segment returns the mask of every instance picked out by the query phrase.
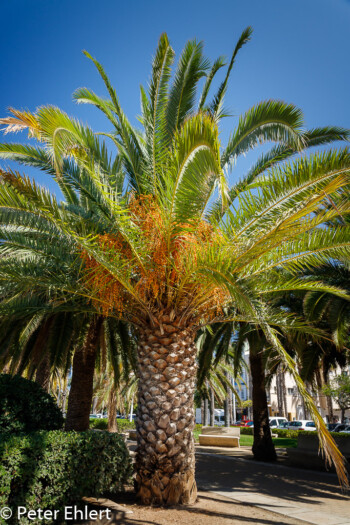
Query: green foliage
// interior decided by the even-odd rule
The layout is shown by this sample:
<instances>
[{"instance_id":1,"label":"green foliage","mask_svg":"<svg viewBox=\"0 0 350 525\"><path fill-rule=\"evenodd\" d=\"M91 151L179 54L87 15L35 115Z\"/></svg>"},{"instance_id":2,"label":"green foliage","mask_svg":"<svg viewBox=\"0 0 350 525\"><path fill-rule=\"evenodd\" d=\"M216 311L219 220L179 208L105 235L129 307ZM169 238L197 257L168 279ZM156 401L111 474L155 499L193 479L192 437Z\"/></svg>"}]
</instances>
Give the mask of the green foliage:
<instances>
[{"instance_id":1,"label":"green foliage","mask_svg":"<svg viewBox=\"0 0 350 525\"><path fill-rule=\"evenodd\" d=\"M99 419L97 418L93 418L95 419L90 419L90 429L107 430L108 428L108 420L107 418L103 418ZM135 423L136 422L132 421L131 422L127 419L117 419L118 431L122 432L136 428Z\"/></svg>"},{"instance_id":2,"label":"green foliage","mask_svg":"<svg viewBox=\"0 0 350 525\"><path fill-rule=\"evenodd\" d=\"M97 418L93 418L95 419L90 419L90 429L107 430L108 428L108 420L107 418L103 418L99 419Z\"/></svg>"},{"instance_id":3,"label":"green foliage","mask_svg":"<svg viewBox=\"0 0 350 525\"><path fill-rule=\"evenodd\" d=\"M278 438L282 438L295 439L298 437L300 431L294 430L285 429L281 429L277 428L278 429L271 429L271 430L273 434L277 434ZM241 429L241 433L242 435L246 435L253 436L254 434L254 428L250 427L242 427ZM306 433L310 434L313 432L308 432Z\"/></svg>"},{"instance_id":4,"label":"green foliage","mask_svg":"<svg viewBox=\"0 0 350 525\"><path fill-rule=\"evenodd\" d=\"M297 439L287 438L282 437L284 438L273 438L272 440L275 447L284 448L295 448L297 445ZM252 446L254 440L253 436L246 435L242 435L240 439L240 445L243 446Z\"/></svg>"},{"instance_id":5,"label":"green foliage","mask_svg":"<svg viewBox=\"0 0 350 525\"><path fill-rule=\"evenodd\" d=\"M277 434L278 437L281 438L296 439L298 436L300 431L296 430L284 429L280 429L276 428L278 429L272 429L272 433Z\"/></svg>"},{"instance_id":6,"label":"green foliage","mask_svg":"<svg viewBox=\"0 0 350 525\"><path fill-rule=\"evenodd\" d=\"M18 376L13 376L6 374L0 374L0 432L30 432L38 430L54 430L62 428L63 424L63 417L61 411L56 404L53 397L44 391L38 384Z\"/></svg>"},{"instance_id":7,"label":"green foliage","mask_svg":"<svg viewBox=\"0 0 350 525\"><path fill-rule=\"evenodd\" d=\"M241 427L240 432L241 435L253 435L254 431L253 432L253 428L247 427Z\"/></svg>"},{"instance_id":8,"label":"green foliage","mask_svg":"<svg viewBox=\"0 0 350 525\"><path fill-rule=\"evenodd\" d=\"M117 419L117 421L119 432L123 432L127 430L134 429L136 428L135 423L135 421L131 421L131 422L127 419Z\"/></svg>"},{"instance_id":9,"label":"green foliage","mask_svg":"<svg viewBox=\"0 0 350 525\"><path fill-rule=\"evenodd\" d=\"M63 507L72 504L78 505L82 497L95 497L116 493L130 479L132 472L131 460L123 438L119 435L106 432L85 432L81 433L57 431L41 432L17 435L4 434L0 435L0 507L7 506L14 508L20 505L33 510L49 508L62 511ZM52 523L52 521L27 521L21 517L21 525L40 523ZM19 523L14 517L9 523Z\"/></svg>"},{"instance_id":10,"label":"green foliage","mask_svg":"<svg viewBox=\"0 0 350 525\"><path fill-rule=\"evenodd\" d=\"M345 432L330 432L330 435L338 441L340 439L350 439L350 433ZM299 431L297 436L302 435L307 437L311 437L317 435L315 432L305 431Z\"/></svg>"},{"instance_id":11,"label":"green foliage","mask_svg":"<svg viewBox=\"0 0 350 525\"><path fill-rule=\"evenodd\" d=\"M337 375L329 385L325 385L322 389L323 393L327 396L332 397L336 401L342 411L350 408L350 378L347 374L343 373L344 374Z\"/></svg>"},{"instance_id":12,"label":"green foliage","mask_svg":"<svg viewBox=\"0 0 350 525\"><path fill-rule=\"evenodd\" d=\"M199 434L201 434L202 429L202 425L200 424L196 424L193 433L195 442L198 442L199 440Z\"/></svg>"}]
</instances>

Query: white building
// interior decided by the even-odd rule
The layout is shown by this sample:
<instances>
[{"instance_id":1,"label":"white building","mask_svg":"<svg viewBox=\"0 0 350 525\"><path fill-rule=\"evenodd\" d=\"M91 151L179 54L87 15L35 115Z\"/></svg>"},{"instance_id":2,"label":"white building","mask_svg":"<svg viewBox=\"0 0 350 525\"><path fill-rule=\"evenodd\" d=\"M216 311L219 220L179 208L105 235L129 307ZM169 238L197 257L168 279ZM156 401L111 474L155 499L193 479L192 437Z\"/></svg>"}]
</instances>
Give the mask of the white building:
<instances>
[{"instance_id":1,"label":"white building","mask_svg":"<svg viewBox=\"0 0 350 525\"><path fill-rule=\"evenodd\" d=\"M284 381L285 395L283 395L283 388L279 376L275 375L272 380L270 387L267 389L269 410L271 416L278 415L282 415L288 418L289 420L308 419L302 399L299 393L295 382L290 373L283 373ZM312 395L317 408L324 419L330 422L329 409L326 396L322 394ZM333 400L332 404L333 412L333 417L339 421L341 420L341 412L337 403ZM340 373L340 369L332 373L329 378ZM345 416L350 418L350 410L346 410ZM350 374L350 365L347 372Z\"/></svg>"}]
</instances>

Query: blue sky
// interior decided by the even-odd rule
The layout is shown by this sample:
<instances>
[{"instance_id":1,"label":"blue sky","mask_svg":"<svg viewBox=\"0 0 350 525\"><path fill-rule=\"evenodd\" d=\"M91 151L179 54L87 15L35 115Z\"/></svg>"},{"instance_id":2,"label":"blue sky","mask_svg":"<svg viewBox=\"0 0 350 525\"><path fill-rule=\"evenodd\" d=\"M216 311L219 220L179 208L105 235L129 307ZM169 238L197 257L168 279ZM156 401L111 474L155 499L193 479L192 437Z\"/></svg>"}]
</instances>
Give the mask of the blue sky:
<instances>
[{"instance_id":1,"label":"blue sky","mask_svg":"<svg viewBox=\"0 0 350 525\"><path fill-rule=\"evenodd\" d=\"M229 56L240 33L248 24L254 27L253 39L241 52L231 77L226 104L234 115L238 115L262 99L277 98L296 104L303 109L307 128L330 124L350 127L349 87L350 83L350 2L346 0L180 0L176 1L142 0L0 0L1 37L0 72L0 115L5 116L9 106L33 110L40 105L53 104L88 123L97 131L105 130L109 126L94 108L73 104L72 93L77 87L88 86L104 96L104 88L91 62L82 55L82 49L86 49L103 63L116 89L124 109L133 123L139 111L139 84L147 84L153 55L160 33L166 31L178 56L186 41L193 38L205 41L205 53L213 60L221 54ZM225 119L222 128L222 140L226 140L235 123L235 118ZM38 182L54 189L54 185L46 176L27 169L27 173L34 176ZM20 141L26 139L24 135L7 136L7 140ZM246 159L243 166L248 166L253 160Z\"/></svg>"}]
</instances>

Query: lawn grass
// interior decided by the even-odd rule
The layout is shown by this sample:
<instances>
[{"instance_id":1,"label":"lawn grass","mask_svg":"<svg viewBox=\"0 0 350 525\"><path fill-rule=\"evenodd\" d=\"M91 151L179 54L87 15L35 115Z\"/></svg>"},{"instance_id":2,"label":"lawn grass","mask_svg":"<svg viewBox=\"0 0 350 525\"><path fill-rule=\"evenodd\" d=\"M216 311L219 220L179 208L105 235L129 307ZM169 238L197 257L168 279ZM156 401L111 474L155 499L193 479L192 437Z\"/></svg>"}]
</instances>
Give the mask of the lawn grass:
<instances>
[{"instance_id":1,"label":"lawn grass","mask_svg":"<svg viewBox=\"0 0 350 525\"><path fill-rule=\"evenodd\" d=\"M275 446L275 447L292 448L297 446L297 439L285 438L273 438L272 440ZM253 444L253 436L245 435L241 435L240 438L240 445L243 446L252 446Z\"/></svg>"}]
</instances>

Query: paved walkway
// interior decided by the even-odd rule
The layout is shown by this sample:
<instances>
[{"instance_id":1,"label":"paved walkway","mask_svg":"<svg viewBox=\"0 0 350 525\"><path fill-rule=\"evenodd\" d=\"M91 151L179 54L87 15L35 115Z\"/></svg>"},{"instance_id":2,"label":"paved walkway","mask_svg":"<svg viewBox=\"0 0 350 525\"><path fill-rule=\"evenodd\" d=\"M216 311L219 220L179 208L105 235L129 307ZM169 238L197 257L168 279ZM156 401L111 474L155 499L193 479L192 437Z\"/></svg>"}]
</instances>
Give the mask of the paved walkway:
<instances>
[{"instance_id":1,"label":"paved walkway","mask_svg":"<svg viewBox=\"0 0 350 525\"><path fill-rule=\"evenodd\" d=\"M220 449L212 447L196 447L196 472L197 483L200 490L210 491L242 503L247 503L303 522L320 525L350 525L350 493L342 493L334 474L295 468L286 466L283 461L284 451L278 450L282 461L275 464L261 463L253 461L250 447L243 447L239 449Z\"/></svg>"}]
</instances>

